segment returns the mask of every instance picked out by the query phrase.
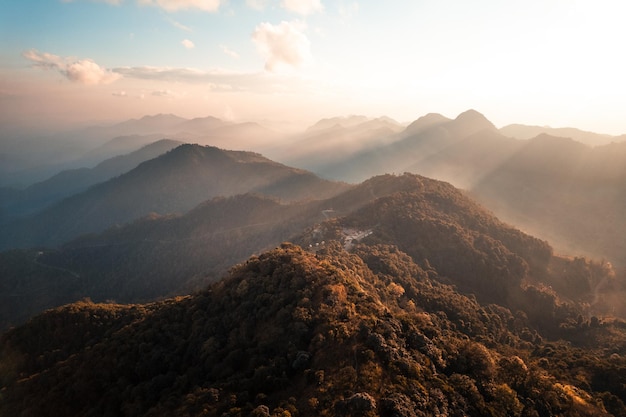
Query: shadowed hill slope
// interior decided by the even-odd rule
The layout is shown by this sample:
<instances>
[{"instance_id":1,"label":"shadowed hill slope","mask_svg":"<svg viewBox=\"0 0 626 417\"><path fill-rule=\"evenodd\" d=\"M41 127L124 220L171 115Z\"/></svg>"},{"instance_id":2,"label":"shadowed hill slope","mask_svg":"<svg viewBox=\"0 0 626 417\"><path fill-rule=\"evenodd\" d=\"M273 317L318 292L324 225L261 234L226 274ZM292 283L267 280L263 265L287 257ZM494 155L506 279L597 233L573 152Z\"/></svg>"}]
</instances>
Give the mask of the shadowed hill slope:
<instances>
[{"instance_id":1,"label":"shadowed hill slope","mask_svg":"<svg viewBox=\"0 0 626 417\"><path fill-rule=\"evenodd\" d=\"M489 132L496 131L496 127L481 114L474 110L469 110L457 116L453 121L436 114L427 115L415 121L402 132L398 134L399 138L395 142L360 152L339 162L320 166L314 170L322 173L329 178L340 178L347 181L361 181L371 176L386 173L401 173L407 171L421 161L453 145L467 137L482 132Z\"/></svg>"},{"instance_id":2,"label":"shadowed hill slope","mask_svg":"<svg viewBox=\"0 0 626 417\"><path fill-rule=\"evenodd\" d=\"M163 214L185 212L203 201L216 196L226 196L252 192L256 192L291 201L295 200L327 198L349 188L346 184L332 182L320 179L311 173L282 165L254 153L238 151L227 151L212 147L204 147L196 145L183 145L159 157L145 162L126 174L95 186L84 192L68 198L40 213L8 225L0 240L1 248L57 245L82 234L101 231L113 225L129 222L152 212Z\"/></svg>"},{"instance_id":3,"label":"shadowed hill slope","mask_svg":"<svg viewBox=\"0 0 626 417\"><path fill-rule=\"evenodd\" d=\"M348 246L357 241L396 245L426 270L433 268L440 272L442 282L454 283L460 290L473 293L482 300L504 302L514 305L527 296L520 288L536 283L562 289L565 299L588 303L587 312L596 312L606 292L617 293L619 283L610 277L610 266L581 260L561 260L557 269L550 245L504 224L449 184L414 175L397 176L388 175L375 177L328 200L286 204L258 195L250 194L209 200L182 216L150 216L123 227L113 228L103 233L77 239L55 250L17 250L0 253L1 286L0 321L2 327L21 322L41 310L86 297L99 301L111 299L124 302L139 302L192 291L220 278L231 265L287 240L292 240L306 247L318 248L326 242L337 240Z\"/></svg>"},{"instance_id":4,"label":"shadowed hill slope","mask_svg":"<svg viewBox=\"0 0 626 417\"><path fill-rule=\"evenodd\" d=\"M19 190L10 198L2 199L2 209L6 216L25 216L48 206L64 198L85 190L91 186L108 180L131 170L144 161L152 159L182 144L182 142L167 139L163 139L147 145L136 151L128 154L107 159L93 168L82 168L63 171L44 181L32 185L23 190Z\"/></svg>"}]
</instances>

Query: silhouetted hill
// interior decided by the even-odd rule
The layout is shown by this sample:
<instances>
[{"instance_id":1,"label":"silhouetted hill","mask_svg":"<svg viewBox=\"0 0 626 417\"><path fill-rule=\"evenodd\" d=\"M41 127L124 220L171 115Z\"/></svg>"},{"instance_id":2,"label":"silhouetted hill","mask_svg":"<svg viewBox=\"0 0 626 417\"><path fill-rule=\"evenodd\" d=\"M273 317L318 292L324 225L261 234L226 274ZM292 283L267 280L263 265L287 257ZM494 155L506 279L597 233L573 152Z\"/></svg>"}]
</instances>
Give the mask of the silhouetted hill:
<instances>
[{"instance_id":1,"label":"silhouetted hill","mask_svg":"<svg viewBox=\"0 0 626 417\"><path fill-rule=\"evenodd\" d=\"M203 203L182 216L165 216L151 215L122 227L115 227L100 234L85 236L72 241L55 250L17 250L0 253L0 285L4 290L0 295L0 330L21 322L42 310L87 297L97 301L112 299L124 302L137 302L175 294L182 294L201 287L223 276L230 266L293 237L309 226L329 218L346 215L378 198L402 191L411 191L416 186L412 176L395 177L384 176L373 178L330 199L296 204L286 204L258 195L248 194L226 198L218 197Z\"/></svg>"},{"instance_id":2,"label":"silhouetted hill","mask_svg":"<svg viewBox=\"0 0 626 417\"><path fill-rule=\"evenodd\" d=\"M72 163L81 165L83 167L91 167L104 161L110 159L137 151L144 147L163 139L165 137L171 137L164 134L158 133L154 134L117 136L98 147L86 153ZM182 139L180 143L185 142Z\"/></svg>"},{"instance_id":3,"label":"silhouetted hill","mask_svg":"<svg viewBox=\"0 0 626 417\"><path fill-rule=\"evenodd\" d=\"M626 179L626 145L622 143L591 148L573 140L542 135L527 142L503 164L491 171L472 189L477 198L490 207L501 217L551 241L563 251L588 254L598 257L604 257L619 265L626 265L626 244L623 238L626 230L623 214L626 209L626 197L622 185Z\"/></svg>"},{"instance_id":4,"label":"silhouetted hill","mask_svg":"<svg viewBox=\"0 0 626 417\"><path fill-rule=\"evenodd\" d=\"M349 247L365 237L370 242L396 245L426 269L435 268L442 274L442 280L457 285L459 289L476 294L482 300L492 300L513 305L526 298L519 286L539 283L559 289L565 299L588 304L590 312L605 313L611 309L602 305L609 293L618 295L622 289L610 279L610 265L568 260L553 257L551 248L545 243L503 224L459 191L448 184L413 175L376 177L327 200L286 204L258 195L213 198L182 216L150 216L122 227L113 228L103 233L79 238L55 250L33 250L9 251L0 254L1 285L3 289L1 300L0 329L20 322L41 310L86 297L99 301L140 302L170 295L187 293L221 277L230 266L285 240L293 240L305 247L314 249L336 239ZM561 274L569 270L574 278ZM623 314L619 308L612 313Z\"/></svg>"},{"instance_id":5,"label":"silhouetted hill","mask_svg":"<svg viewBox=\"0 0 626 417\"><path fill-rule=\"evenodd\" d=\"M424 130L450 121L451 120L437 113L430 113L420 117L407 126L406 133L416 134Z\"/></svg>"},{"instance_id":6,"label":"silhouetted hill","mask_svg":"<svg viewBox=\"0 0 626 417\"><path fill-rule=\"evenodd\" d=\"M417 120L407 127L394 141L388 142L376 147L359 152L348 158L328 164L323 164L312 170L319 172L323 172L326 177L340 179L347 181L361 181L366 178L384 173L399 173L406 172L418 166L420 162L435 154L455 145L469 136L481 133L489 134L497 128L481 114L474 110L467 110L452 121L438 114L429 114Z\"/></svg>"},{"instance_id":7,"label":"silhouetted hill","mask_svg":"<svg viewBox=\"0 0 626 417\"><path fill-rule=\"evenodd\" d=\"M531 126L519 124L510 124L499 129L502 134L509 137L520 139L531 139L542 134L546 134L552 136L570 138L578 142L591 146L606 145L612 142L616 142L623 141L623 137L585 131L574 128L554 128L547 126Z\"/></svg>"},{"instance_id":8,"label":"silhouetted hill","mask_svg":"<svg viewBox=\"0 0 626 417\"><path fill-rule=\"evenodd\" d=\"M327 177L326 171L323 167L333 163L338 163L355 154L390 143L398 139L398 133L403 130L403 126L394 120L384 117L372 119L361 116L351 116L321 120L306 130L303 134L297 135L287 143L281 144L270 151L275 158L293 166L302 167L306 169L314 169L322 176Z\"/></svg>"},{"instance_id":9,"label":"silhouetted hill","mask_svg":"<svg viewBox=\"0 0 626 417\"><path fill-rule=\"evenodd\" d=\"M110 179L131 170L144 161L154 158L182 144L180 142L167 139L163 139L147 145L136 151L129 154L107 159L93 168L83 168L63 171L47 180L37 183L22 190L17 191L10 198L2 199L2 204L0 204L8 215L15 216L23 216L39 210L59 200L82 191L93 185Z\"/></svg>"},{"instance_id":10,"label":"silhouetted hill","mask_svg":"<svg viewBox=\"0 0 626 417\"><path fill-rule=\"evenodd\" d=\"M347 189L345 184L321 180L311 173L282 165L254 153L229 151L195 145L183 145L159 157L145 162L126 174L97 185L82 193L72 196L37 214L10 224L1 239L1 248L57 245L79 235L99 231L116 224L125 223L154 211L161 214L185 212L201 202L215 196L226 196L252 192L257 192L288 200L317 199L326 198Z\"/></svg>"},{"instance_id":11,"label":"silhouetted hill","mask_svg":"<svg viewBox=\"0 0 626 417\"><path fill-rule=\"evenodd\" d=\"M426 416L430 415L505 416L557 415L568 416L625 415L625 322L578 318L575 311L562 317L544 316L549 324L568 323L558 332L548 336L537 330L522 311L513 311L502 305L481 303L438 281L436 267L423 268L397 247L381 244L360 244L347 252L339 242L329 243L315 253L287 243L235 267L225 279L192 296L176 298L152 304L127 306L81 302L50 311L3 335L0 341L0 414L9 415L83 416L87 415L292 416ZM541 304L527 308L557 308L554 299L544 297ZM464 257L463 253L451 251L450 255Z\"/></svg>"},{"instance_id":12,"label":"silhouetted hill","mask_svg":"<svg viewBox=\"0 0 626 417\"><path fill-rule=\"evenodd\" d=\"M405 131L389 138L385 143L333 161L311 158L311 169L326 177L356 182L375 174L411 172L451 182L457 186L471 191L476 199L491 209L501 218L553 243L559 251L607 259L620 267L626 264L626 244L623 237L626 233L626 222L622 214L625 210L626 196L621 185L626 179L626 146L621 142L591 147L574 139L543 133L530 139L516 139L503 135L512 129L498 129L481 114L472 109L451 120L437 114L428 114L409 125ZM586 132L564 129L543 129L549 132L580 138Z\"/></svg>"},{"instance_id":13,"label":"silhouetted hill","mask_svg":"<svg viewBox=\"0 0 626 417\"><path fill-rule=\"evenodd\" d=\"M525 145L523 141L507 138L494 129L475 133L449 147L445 148L407 168L408 172L416 172L426 176L453 183L455 186L465 189L470 189L484 177L489 175L500 166L508 163L509 158Z\"/></svg>"},{"instance_id":14,"label":"silhouetted hill","mask_svg":"<svg viewBox=\"0 0 626 417\"><path fill-rule=\"evenodd\" d=\"M318 130L323 130L332 129L340 127L346 128L356 126L364 123L372 119L365 116L359 115L350 115L352 116L341 117L337 117L321 119L313 125L307 128L307 131L310 132Z\"/></svg>"}]
</instances>

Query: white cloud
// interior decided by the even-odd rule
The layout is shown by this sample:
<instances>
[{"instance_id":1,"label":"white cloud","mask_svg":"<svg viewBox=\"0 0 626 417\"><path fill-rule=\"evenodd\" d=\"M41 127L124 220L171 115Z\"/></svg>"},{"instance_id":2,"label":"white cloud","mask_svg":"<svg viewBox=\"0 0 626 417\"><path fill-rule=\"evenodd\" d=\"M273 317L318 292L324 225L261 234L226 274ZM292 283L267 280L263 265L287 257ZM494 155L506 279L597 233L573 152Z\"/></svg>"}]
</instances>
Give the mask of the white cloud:
<instances>
[{"instance_id":1,"label":"white cloud","mask_svg":"<svg viewBox=\"0 0 626 417\"><path fill-rule=\"evenodd\" d=\"M235 59L239 59L239 57L240 57L238 53L232 50L226 46L224 45L220 45L220 47L225 54Z\"/></svg>"},{"instance_id":2,"label":"white cloud","mask_svg":"<svg viewBox=\"0 0 626 417\"><path fill-rule=\"evenodd\" d=\"M169 12L173 12L181 10L194 9L198 9L210 12L216 12L219 8L223 0L138 0L138 3L142 5L150 5L159 7Z\"/></svg>"},{"instance_id":3,"label":"white cloud","mask_svg":"<svg viewBox=\"0 0 626 417\"><path fill-rule=\"evenodd\" d=\"M239 73L217 70L205 71L192 68L145 67L128 67L116 68L112 71L127 78L164 82L186 83L207 85L213 91L238 91L254 89L258 86L264 86L266 83L261 74Z\"/></svg>"},{"instance_id":4,"label":"white cloud","mask_svg":"<svg viewBox=\"0 0 626 417\"><path fill-rule=\"evenodd\" d=\"M299 67L310 58L310 43L307 37L300 29L301 24L298 22L288 22L284 21L277 25L273 25L269 23L262 23L256 27L255 31L252 38L256 44L259 51L266 60L265 69L269 71L273 71L279 67L284 66Z\"/></svg>"},{"instance_id":5,"label":"white cloud","mask_svg":"<svg viewBox=\"0 0 626 417\"><path fill-rule=\"evenodd\" d=\"M181 30L188 32L192 32L193 30L189 27L173 19L169 19L168 17L167 21L175 27Z\"/></svg>"},{"instance_id":6,"label":"white cloud","mask_svg":"<svg viewBox=\"0 0 626 417\"><path fill-rule=\"evenodd\" d=\"M172 99L179 97L179 94L173 91L169 90L158 90L152 92L151 95L156 97L160 97Z\"/></svg>"},{"instance_id":7,"label":"white cloud","mask_svg":"<svg viewBox=\"0 0 626 417\"><path fill-rule=\"evenodd\" d=\"M184 39L181 43L184 47L188 49L192 49L195 48L195 44L190 40L188 39Z\"/></svg>"},{"instance_id":8,"label":"white cloud","mask_svg":"<svg viewBox=\"0 0 626 417\"><path fill-rule=\"evenodd\" d=\"M30 50L23 53L24 57L34 63L35 66L44 69L52 69L56 70L69 80L75 82L86 85L109 84L121 78L121 75L100 66L90 59L79 59L67 57L65 58L52 54L44 53L34 50Z\"/></svg>"},{"instance_id":9,"label":"white cloud","mask_svg":"<svg viewBox=\"0 0 626 417\"><path fill-rule=\"evenodd\" d=\"M122 90L123 91L113 92L112 94L113 96L122 98L126 98L128 97L127 92Z\"/></svg>"},{"instance_id":10,"label":"white cloud","mask_svg":"<svg viewBox=\"0 0 626 417\"><path fill-rule=\"evenodd\" d=\"M268 0L246 0L246 2L247 6L253 9L258 10L264 10L267 5Z\"/></svg>"},{"instance_id":11,"label":"white cloud","mask_svg":"<svg viewBox=\"0 0 626 417\"><path fill-rule=\"evenodd\" d=\"M320 0L282 0L281 5L283 8L294 13L304 15L308 15L316 12L320 12L323 10L323 6Z\"/></svg>"}]
</instances>

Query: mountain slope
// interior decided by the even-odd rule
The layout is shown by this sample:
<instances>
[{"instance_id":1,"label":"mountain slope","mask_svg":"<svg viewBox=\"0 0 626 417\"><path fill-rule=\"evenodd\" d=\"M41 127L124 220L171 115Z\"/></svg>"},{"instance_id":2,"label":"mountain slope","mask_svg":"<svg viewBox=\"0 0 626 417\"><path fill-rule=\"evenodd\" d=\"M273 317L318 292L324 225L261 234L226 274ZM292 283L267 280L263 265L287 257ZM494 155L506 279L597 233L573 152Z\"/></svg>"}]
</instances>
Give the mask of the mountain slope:
<instances>
[{"instance_id":1,"label":"mountain slope","mask_svg":"<svg viewBox=\"0 0 626 417\"><path fill-rule=\"evenodd\" d=\"M341 179L345 181L361 181L366 178L384 173L401 173L415 168L422 161L435 154L453 146L469 136L483 132L492 132L497 128L481 114L474 110L469 110L460 114L453 120L449 120L438 114L430 114L419 119L407 127L404 132L399 133L399 138L391 143L365 150L338 162L319 166L314 171L323 172L326 177Z\"/></svg>"},{"instance_id":2,"label":"mountain slope","mask_svg":"<svg viewBox=\"0 0 626 417\"><path fill-rule=\"evenodd\" d=\"M626 180L626 144L619 143L592 148L569 139L542 135L527 142L504 163L485 176L471 189L475 196L484 204L490 207L501 217L551 241L563 251L603 257L620 266L626 265L626 248L623 237L626 230L623 214L626 209L626 194L622 186Z\"/></svg>"},{"instance_id":3,"label":"mountain slope","mask_svg":"<svg viewBox=\"0 0 626 417\"><path fill-rule=\"evenodd\" d=\"M47 206L64 198L82 191L95 184L102 182L131 170L142 162L156 157L182 144L181 142L164 139L157 141L129 154L107 159L93 168L83 168L63 171L44 181L37 183L15 193L11 199L3 200L2 207L7 215L16 216L24 216Z\"/></svg>"},{"instance_id":4,"label":"mountain slope","mask_svg":"<svg viewBox=\"0 0 626 417\"><path fill-rule=\"evenodd\" d=\"M346 189L348 185L322 180L308 172L285 166L253 153L229 151L195 145L183 145L159 157L143 163L126 174L93 187L82 193L73 196L40 213L9 225L0 243L1 248L56 245L82 234L100 231L115 224L128 222L152 212L164 214L187 211L204 200L217 196L225 196L253 192L257 192L288 200L297 200L328 197Z\"/></svg>"},{"instance_id":5,"label":"mountain slope","mask_svg":"<svg viewBox=\"0 0 626 417\"><path fill-rule=\"evenodd\" d=\"M275 159L283 161L290 165L315 170L323 176L327 176L324 167L333 163L337 163L355 154L398 140L398 133L403 130L403 126L395 121L384 117L372 119L361 116L352 116L341 118L323 119L307 129L304 133L296 136L288 143L277 146L270 151Z\"/></svg>"},{"instance_id":6,"label":"mountain slope","mask_svg":"<svg viewBox=\"0 0 626 417\"><path fill-rule=\"evenodd\" d=\"M553 415L574 416L624 415L624 380L626 339L623 322L582 321L570 331L570 343L544 339L520 312L514 314L504 306L481 304L430 277L437 271L425 271L395 246L362 244L349 254L338 244L329 244L315 254L289 244L252 258L233 269L228 277L193 296L163 301L155 304L127 306L80 303L50 311L0 338L1 387L0 414L13 415L82 416L86 415L293 416L426 416L430 415L507 416Z\"/></svg>"},{"instance_id":7,"label":"mountain slope","mask_svg":"<svg viewBox=\"0 0 626 417\"><path fill-rule=\"evenodd\" d=\"M302 232L305 228L329 218L346 215L378 198L402 191L408 192L415 188L416 182L413 176L392 177L384 176L373 178L330 199L296 204L287 204L259 195L246 194L227 198L218 197L203 203L181 216L149 216L122 227L112 228L102 233L78 238L55 250L17 250L0 253L0 288L0 330L22 322L45 309L87 297L97 301L112 299L122 302L137 302L175 294L180 294L199 288L223 276L231 265L244 260L252 254L268 249Z\"/></svg>"},{"instance_id":8,"label":"mountain slope","mask_svg":"<svg viewBox=\"0 0 626 417\"><path fill-rule=\"evenodd\" d=\"M623 141L624 137L595 133L573 128L553 128L545 126L531 126L519 124L510 124L499 129L502 134L509 137L520 139L531 139L542 134L559 137L570 138L578 142L591 146L606 145L612 142L618 142Z\"/></svg>"},{"instance_id":9,"label":"mountain slope","mask_svg":"<svg viewBox=\"0 0 626 417\"><path fill-rule=\"evenodd\" d=\"M21 322L44 309L88 297L96 301L140 302L170 295L188 293L220 278L231 265L287 240L292 240L305 247L318 248L336 239L349 247L357 241L396 245L427 270L434 268L442 274L441 279L467 292L473 292L479 299L510 303L512 308L529 296L520 289L530 284L557 287L565 299L588 304L587 311L599 314L613 309L614 315L626 313L617 305L603 302L622 293L609 264L557 258L547 243L524 234L502 223L449 184L409 174L397 177L391 175L376 177L327 200L286 204L258 195L246 195L211 199L182 216L150 216L134 223L72 241L56 250L37 251L29 250L0 253L0 305L0 329Z\"/></svg>"}]
</instances>

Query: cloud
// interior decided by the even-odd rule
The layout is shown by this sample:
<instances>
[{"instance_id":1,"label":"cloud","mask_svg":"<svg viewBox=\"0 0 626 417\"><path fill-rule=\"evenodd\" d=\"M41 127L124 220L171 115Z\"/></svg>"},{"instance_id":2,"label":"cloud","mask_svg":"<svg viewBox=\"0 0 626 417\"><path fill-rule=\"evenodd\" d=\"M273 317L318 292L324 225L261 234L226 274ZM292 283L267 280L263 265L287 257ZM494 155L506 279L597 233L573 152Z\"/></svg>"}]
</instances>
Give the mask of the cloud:
<instances>
[{"instance_id":1,"label":"cloud","mask_svg":"<svg viewBox=\"0 0 626 417\"><path fill-rule=\"evenodd\" d=\"M147 5L159 7L169 12L173 12L181 10L198 9L209 12L216 12L219 8L223 0L138 0L138 3L142 5Z\"/></svg>"},{"instance_id":2,"label":"cloud","mask_svg":"<svg viewBox=\"0 0 626 417\"><path fill-rule=\"evenodd\" d=\"M264 10L267 5L268 0L246 0L246 2L247 6L255 10Z\"/></svg>"},{"instance_id":3,"label":"cloud","mask_svg":"<svg viewBox=\"0 0 626 417\"><path fill-rule=\"evenodd\" d=\"M307 15L323 11L323 6L320 0L282 0L281 7L289 11L302 15Z\"/></svg>"},{"instance_id":4,"label":"cloud","mask_svg":"<svg viewBox=\"0 0 626 417\"><path fill-rule=\"evenodd\" d=\"M238 53L232 50L226 46L224 45L220 45L220 47L225 54L235 59L239 59L239 57L240 57Z\"/></svg>"},{"instance_id":5,"label":"cloud","mask_svg":"<svg viewBox=\"0 0 626 417\"><path fill-rule=\"evenodd\" d=\"M34 50L30 50L23 53L24 57L34 63L34 66L40 68L48 70L51 69L56 70L70 81L86 85L109 84L121 78L121 75L100 66L90 59L79 59L68 57L64 58L53 54L44 53Z\"/></svg>"},{"instance_id":6,"label":"cloud","mask_svg":"<svg viewBox=\"0 0 626 417\"><path fill-rule=\"evenodd\" d=\"M196 83L210 82L219 74L208 71L204 71L192 68L181 68L159 67L144 66L140 67L123 67L112 69L115 73L125 77L147 80Z\"/></svg>"},{"instance_id":7,"label":"cloud","mask_svg":"<svg viewBox=\"0 0 626 417\"><path fill-rule=\"evenodd\" d=\"M192 49L195 48L195 44L190 40L188 39L184 39L181 43L184 47L188 49Z\"/></svg>"},{"instance_id":8,"label":"cloud","mask_svg":"<svg viewBox=\"0 0 626 417\"><path fill-rule=\"evenodd\" d=\"M265 68L268 71L273 71L279 67L284 66L299 67L310 58L310 43L305 34L298 28L302 25L298 22L289 22L283 21L278 25L273 25L269 23L262 23L257 26L253 34L252 38L262 56L266 59Z\"/></svg>"},{"instance_id":9,"label":"cloud","mask_svg":"<svg viewBox=\"0 0 626 417\"><path fill-rule=\"evenodd\" d=\"M158 90L152 92L151 95L156 97L160 97L173 99L179 97L179 94L173 91L169 90Z\"/></svg>"},{"instance_id":10,"label":"cloud","mask_svg":"<svg viewBox=\"0 0 626 417\"><path fill-rule=\"evenodd\" d=\"M129 97L128 96L126 91L120 91L116 92L113 92L112 95L116 97L125 98Z\"/></svg>"},{"instance_id":11,"label":"cloud","mask_svg":"<svg viewBox=\"0 0 626 417\"><path fill-rule=\"evenodd\" d=\"M191 32L193 31L192 28L189 27L175 20L170 18L166 18L167 21L175 27L179 29L187 32Z\"/></svg>"},{"instance_id":12,"label":"cloud","mask_svg":"<svg viewBox=\"0 0 626 417\"><path fill-rule=\"evenodd\" d=\"M213 91L239 91L253 89L259 85L264 85L264 81L261 74L239 73L217 70L205 71L192 68L145 67L125 67L112 69L114 72L127 78L131 78L154 81L197 84L203 84L209 87Z\"/></svg>"}]
</instances>

